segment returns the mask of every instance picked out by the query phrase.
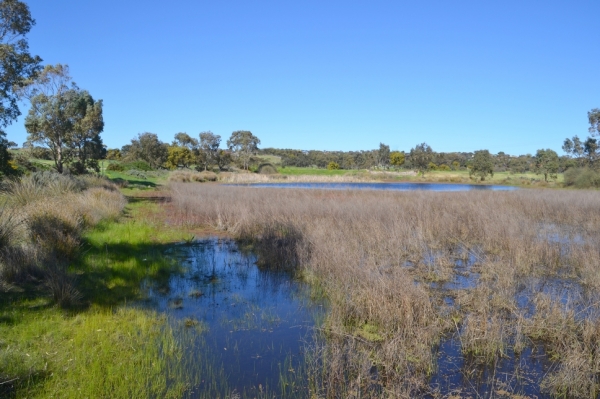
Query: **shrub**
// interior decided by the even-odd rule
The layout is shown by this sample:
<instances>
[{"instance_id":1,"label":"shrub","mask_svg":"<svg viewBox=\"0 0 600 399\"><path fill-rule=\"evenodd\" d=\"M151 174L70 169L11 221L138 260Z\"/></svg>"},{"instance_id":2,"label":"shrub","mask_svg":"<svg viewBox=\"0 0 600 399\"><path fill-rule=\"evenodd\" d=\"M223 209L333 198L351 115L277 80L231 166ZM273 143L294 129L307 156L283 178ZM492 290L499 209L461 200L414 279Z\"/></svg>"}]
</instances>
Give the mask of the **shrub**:
<instances>
[{"instance_id":1,"label":"shrub","mask_svg":"<svg viewBox=\"0 0 600 399\"><path fill-rule=\"evenodd\" d=\"M257 170L257 173L262 174L277 174L278 172L275 166L270 163L263 163L261 164L260 164Z\"/></svg>"},{"instance_id":2,"label":"shrub","mask_svg":"<svg viewBox=\"0 0 600 399\"><path fill-rule=\"evenodd\" d=\"M448 165L444 164L443 164L439 166L439 170L444 171L450 171L451 169Z\"/></svg>"},{"instance_id":3,"label":"shrub","mask_svg":"<svg viewBox=\"0 0 600 399\"><path fill-rule=\"evenodd\" d=\"M339 164L335 162L331 161L333 162L329 162L328 166L327 164L327 169L330 170L339 170L340 168Z\"/></svg>"},{"instance_id":4,"label":"shrub","mask_svg":"<svg viewBox=\"0 0 600 399\"><path fill-rule=\"evenodd\" d=\"M600 188L600 172L587 168L569 168L564 174L564 181L566 186L572 186L579 189L588 188Z\"/></svg>"},{"instance_id":5,"label":"shrub","mask_svg":"<svg viewBox=\"0 0 600 399\"><path fill-rule=\"evenodd\" d=\"M140 160L135 160L137 161L128 162L123 164L124 169L135 169L143 171L152 171L153 169L146 161Z\"/></svg>"},{"instance_id":6,"label":"shrub","mask_svg":"<svg viewBox=\"0 0 600 399\"><path fill-rule=\"evenodd\" d=\"M125 168L122 164L118 163L111 163L107 166L106 170L111 171L118 171L122 172L126 169Z\"/></svg>"}]
</instances>

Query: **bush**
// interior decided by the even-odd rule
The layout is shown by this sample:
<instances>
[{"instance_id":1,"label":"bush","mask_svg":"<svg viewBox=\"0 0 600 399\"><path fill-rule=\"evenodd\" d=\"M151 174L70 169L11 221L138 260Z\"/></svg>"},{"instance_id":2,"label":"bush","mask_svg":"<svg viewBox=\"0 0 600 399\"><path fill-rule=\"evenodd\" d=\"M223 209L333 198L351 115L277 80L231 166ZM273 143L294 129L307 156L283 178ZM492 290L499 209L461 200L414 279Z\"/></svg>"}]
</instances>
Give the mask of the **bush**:
<instances>
[{"instance_id":1,"label":"bush","mask_svg":"<svg viewBox=\"0 0 600 399\"><path fill-rule=\"evenodd\" d=\"M154 169L145 161L141 160L137 160L137 161L128 162L123 164L124 170L127 169L135 169L143 171L151 171Z\"/></svg>"},{"instance_id":2,"label":"bush","mask_svg":"<svg viewBox=\"0 0 600 399\"><path fill-rule=\"evenodd\" d=\"M329 162L328 166L327 164L327 169L330 170L339 170L340 168L339 164L335 162L331 161L333 162Z\"/></svg>"},{"instance_id":3,"label":"bush","mask_svg":"<svg viewBox=\"0 0 600 399\"><path fill-rule=\"evenodd\" d=\"M122 164L118 163L111 163L107 166L106 170L111 171L117 171L122 172L126 169L125 168Z\"/></svg>"},{"instance_id":4,"label":"bush","mask_svg":"<svg viewBox=\"0 0 600 399\"><path fill-rule=\"evenodd\" d=\"M600 172L592 169L586 168L571 168L564 172L564 182L566 186L570 186L581 189L586 188L600 188Z\"/></svg>"},{"instance_id":5,"label":"bush","mask_svg":"<svg viewBox=\"0 0 600 399\"><path fill-rule=\"evenodd\" d=\"M262 174L277 174L278 172L275 166L270 163L263 163L261 164L260 164L257 170L257 173Z\"/></svg>"}]
</instances>

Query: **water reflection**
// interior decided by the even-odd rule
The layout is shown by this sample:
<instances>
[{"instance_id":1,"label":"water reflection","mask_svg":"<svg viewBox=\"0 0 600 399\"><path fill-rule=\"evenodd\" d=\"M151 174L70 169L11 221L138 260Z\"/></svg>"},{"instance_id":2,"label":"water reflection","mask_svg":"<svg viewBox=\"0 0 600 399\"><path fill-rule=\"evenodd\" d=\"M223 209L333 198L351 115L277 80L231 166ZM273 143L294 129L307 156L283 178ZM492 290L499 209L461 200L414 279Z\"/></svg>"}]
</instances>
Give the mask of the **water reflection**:
<instances>
[{"instance_id":1,"label":"water reflection","mask_svg":"<svg viewBox=\"0 0 600 399\"><path fill-rule=\"evenodd\" d=\"M241 252L235 243L229 240L209 239L190 244L174 246L170 251L170 255L186 266L187 272L171 279L168 289L164 287L147 287L152 307L169 315L170 320L176 325L187 325L198 330L194 356L211 358L213 373L227 379L211 385L209 376L201 376L199 386L193 388L193 397L228 396L253 397L262 394L277 395L281 390L281 384L295 369L302 359L304 345L310 338L316 315L322 312L322 308L307 299L306 287L286 273L258 269L254 255Z\"/></svg>"}]
</instances>

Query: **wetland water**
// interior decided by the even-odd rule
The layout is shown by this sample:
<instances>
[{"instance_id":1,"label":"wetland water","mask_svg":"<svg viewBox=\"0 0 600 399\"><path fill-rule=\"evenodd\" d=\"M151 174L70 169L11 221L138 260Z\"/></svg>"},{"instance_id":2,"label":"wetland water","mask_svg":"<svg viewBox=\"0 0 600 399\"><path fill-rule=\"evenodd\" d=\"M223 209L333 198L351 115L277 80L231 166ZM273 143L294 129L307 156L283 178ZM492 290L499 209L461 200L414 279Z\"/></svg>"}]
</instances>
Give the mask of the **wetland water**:
<instances>
[{"instance_id":1,"label":"wetland water","mask_svg":"<svg viewBox=\"0 0 600 399\"><path fill-rule=\"evenodd\" d=\"M462 184L434 183L422 183L401 182L397 183L254 183L243 186L269 188L292 188L315 189L350 190L375 190L398 191L418 191L416 190L443 192L470 191L480 190L499 191L510 191L519 189L512 186L490 185Z\"/></svg>"},{"instance_id":2,"label":"wetland water","mask_svg":"<svg viewBox=\"0 0 600 399\"><path fill-rule=\"evenodd\" d=\"M296 369L302 364L304 346L312 339L312 327L323 312L323 307L307 299L307 286L293 279L290 273L260 270L256 265L256 257L250 253L241 251L235 242L214 238L173 246L166 254L176 259L186 269L182 275L172 277L168 282L161 285L148 283L148 306L166 314L184 342L185 357L190 359L190 367L198 370L197 385L193 387L190 397L208 398L217 397L275 397L301 395L306 389L295 384Z\"/></svg>"},{"instance_id":3,"label":"wetland water","mask_svg":"<svg viewBox=\"0 0 600 399\"><path fill-rule=\"evenodd\" d=\"M305 349L314 339L313 329L323 318L326 311L324 304L309 300L308 286L293 279L289 273L258 269L255 256L250 252L242 251L236 243L230 240L212 238L174 246L166 253L183 265L185 272L160 284L148 284L149 301L146 305L166 314L184 344L185 357L196 374L196 384L191 390L189 398L225 397L230 398L252 398L309 397L306 376L303 372ZM518 355L510 353L493 365L479 365L461 353L460 332L444 337L438 347L433 349L437 355L437 369L428 382L433 395L422 394L430 398L455 394L489 398L493 391L516 392L540 397L539 382L550 366L541 345L531 345ZM475 287L479 275L471 269L477 266L476 257L456 261L457 276L455 280L437 288L450 294ZM454 307L452 298L448 297L447 306Z\"/></svg>"}]
</instances>

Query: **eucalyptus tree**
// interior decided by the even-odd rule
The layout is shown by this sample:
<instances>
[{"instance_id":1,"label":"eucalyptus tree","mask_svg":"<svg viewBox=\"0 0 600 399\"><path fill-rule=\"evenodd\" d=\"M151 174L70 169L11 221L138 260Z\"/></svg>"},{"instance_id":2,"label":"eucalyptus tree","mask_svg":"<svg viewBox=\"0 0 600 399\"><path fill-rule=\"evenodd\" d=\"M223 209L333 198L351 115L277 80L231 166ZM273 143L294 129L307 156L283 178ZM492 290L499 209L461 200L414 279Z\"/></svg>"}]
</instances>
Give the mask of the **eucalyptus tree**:
<instances>
[{"instance_id":1,"label":"eucalyptus tree","mask_svg":"<svg viewBox=\"0 0 600 399\"><path fill-rule=\"evenodd\" d=\"M168 146L159 139L157 134L146 132L138 134L138 137L131 140L131 144L126 149L126 158L133 160L142 160L148 163L154 169L161 167L167 160L169 154L168 151ZM122 151L126 148L123 146Z\"/></svg>"},{"instance_id":2,"label":"eucalyptus tree","mask_svg":"<svg viewBox=\"0 0 600 399\"><path fill-rule=\"evenodd\" d=\"M249 131L234 131L227 143L228 147L242 163L244 169L248 170L248 165L251 157L258 149L258 145L260 144L260 140Z\"/></svg>"},{"instance_id":3,"label":"eucalyptus tree","mask_svg":"<svg viewBox=\"0 0 600 399\"><path fill-rule=\"evenodd\" d=\"M489 150L480 150L474 152L474 154L469 173L470 176L474 175L480 178L481 181L485 180L488 174L489 175L493 176L494 161L491 154L490 154Z\"/></svg>"},{"instance_id":4,"label":"eucalyptus tree","mask_svg":"<svg viewBox=\"0 0 600 399\"><path fill-rule=\"evenodd\" d=\"M600 108L595 108L588 112L588 118L590 126L588 130L592 136L600 135Z\"/></svg>"},{"instance_id":5,"label":"eucalyptus tree","mask_svg":"<svg viewBox=\"0 0 600 399\"><path fill-rule=\"evenodd\" d=\"M429 164L432 160L434 155L431 147L427 143L423 142L423 143L416 145L410 152L410 160L412 165L417 171L423 175L425 174L429 167Z\"/></svg>"},{"instance_id":6,"label":"eucalyptus tree","mask_svg":"<svg viewBox=\"0 0 600 399\"><path fill-rule=\"evenodd\" d=\"M559 167L559 159L558 155L554 150L550 149L539 149L536 153L535 158L534 169L537 174L543 174L546 182L548 181L548 177L555 179L557 178Z\"/></svg>"},{"instance_id":7,"label":"eucalyptus tree","mask_svg":"<svg viewBox=\"0 0 600 399\"><path fill-rule=\"evenodd\" d=\"M390 162L390 146L383 143L380 143L378 153L378 165L383 168L387 168L389 166Z\"/></svg>"},{"instance_id":8,"label":"eucalyptus tree","mask_svg":"<svg viewBox=\"0 0 600 399\"><path fill-rule=\"evenodd\" d=\"M9 163L11 157L8 151L10 143L6 138L5 128L18 118L21 113L18 107L19 96L18 91L25 83L29 79L33 78L40 69L41 58L30 54L26 36L35 24L28 7L25 3L17 0L1 0L0 5L0 173L7 174L12 170Z\"/></svg>"},{"instance_id":9,"label":"eucalyptus tree","mask_svg":"<svg viewBox=\"0 0 600 399\"><path fill-rule=\"evenodd\" d=\"M208 166L213 164L217 164L221 169L221 165L219 161L219 157L220 153L219 148L221 141L221 135L216 135L210 131L206 131L199 134L200 142L199 141L200 162L204 165L204 169L207 170Z\"/></svg>"},{"instance_id":10,"label":"eucalyptus tree","mask_svg":"<svg viewBox=\"0 0 600 399\"><path fill-rule=\"evenodd\" d=\"M21 96L30 100L31 106L25 121L25 128L29 135L28 141L42 144L50 149L57 172L63 173L65 165L75 159L81 169L85 169L89 159L98 159L102 156L103 146L99 134L103 131L104 125L102 114L102 100L95 101L89 93L78 88L70 76L68 65L47 65L36 78L29 81L19 92Z\"/></svg>"}]
</instances>

